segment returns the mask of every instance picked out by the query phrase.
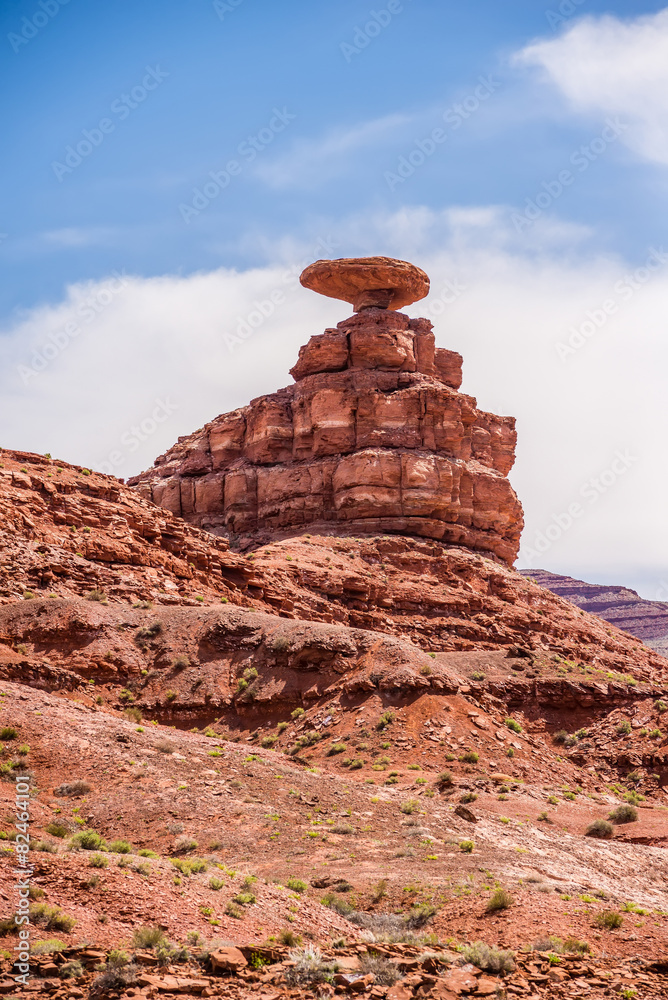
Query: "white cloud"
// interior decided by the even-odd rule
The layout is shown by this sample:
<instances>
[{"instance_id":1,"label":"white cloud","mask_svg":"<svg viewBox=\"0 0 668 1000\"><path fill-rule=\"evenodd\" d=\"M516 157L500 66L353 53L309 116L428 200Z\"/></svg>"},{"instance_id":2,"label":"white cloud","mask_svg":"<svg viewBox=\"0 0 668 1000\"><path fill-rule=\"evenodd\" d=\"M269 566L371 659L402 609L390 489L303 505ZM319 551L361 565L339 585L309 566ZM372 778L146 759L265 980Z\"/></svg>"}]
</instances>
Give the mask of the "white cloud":
<instances>
[{"instance_id":1,"label":"white cloud","mask_svg":"<svg viewBox=\"0 0 668 1000\"><path fill-rule=\"evenodd\" d=\"M584 113L619 116L628 123L629 127L622 140L638 154L650 161L668 165L668 8L656 13L625 21L612 16L588 17L575 23L558 38L536 41L521 51L514 61L520 65L541 67L550 81L556 85L574 109Z\"/></svg>"},{"instance_id":2,"label":"white cloud","mask_svg":"<svg viewBox=\"0 0 668 1000\"><path fill-rule=\"evenodd\" d=\"M506 221L505 209L485 207L434 212L426 208L404 209L394 215L369 215L331 226L338 243L336 256L381 253L412 259L432 276L432 294L406 311L434 319L438 343L464 355L464 390L477 397L481 408L518 417L518 459L511 477L526 510L525 551L577 502L583 509L539 557L523 561L577 576L640 583L649 597L667 576L668 522L665 517L668 471L665 455L665 373L668 363L664 316L668 313L668 263L632 274L650 254L650 248L635 262L574 252L569 229L545 219L529 253ZM157 454L216 415L291 382L288 371L306 339L349 315L348 306L301 289L296 279L303 262L323 254L312 242L293 246L295 265L291 270L283 263L242 272L225 269L183 277L130 278L71 286L62 301L26 311L0 335L0 441L3 446L50 453L65 460L98 467L118 451L116 473L125 477L151 464ZM62 332L70 321L80 330L36 375L21 374L51 343L63 343ZM612 478L594 503L583 492L592 478ZM225 340L260 320L252 334L231 353ZM556 345L567 342L583 343L561 361ZM632 456L627 469L614 473L616 452ZM167 402L167 419L153 421L159 400ZM271 312L271 292L284 296ZM99 309L89 322L84 309ZM615 308L600 322L607 303Z\"/></svg>"}]
</instances>

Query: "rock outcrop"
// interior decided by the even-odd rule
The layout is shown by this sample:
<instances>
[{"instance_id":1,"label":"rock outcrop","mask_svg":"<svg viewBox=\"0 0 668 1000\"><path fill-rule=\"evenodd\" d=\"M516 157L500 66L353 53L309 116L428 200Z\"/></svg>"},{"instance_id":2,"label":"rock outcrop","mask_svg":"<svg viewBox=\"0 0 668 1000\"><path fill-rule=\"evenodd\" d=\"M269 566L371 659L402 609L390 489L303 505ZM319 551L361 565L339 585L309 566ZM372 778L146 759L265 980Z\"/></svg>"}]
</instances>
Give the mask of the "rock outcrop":
<instances>
[{"instance_id":1,"label":"rock outcrop","mask_svg":"<svg viewBox=\"0 0 668 1000\"><path fill-rule=\"evenodd\" d=\"M458 391L461 381L461 355L435 346L431 323L392 310L365 306L360 312L307 342L292 370L295 384L219 417L177 443L148 470L130 481L145 497L199 527L226 537L243 549L306 531L338 535L393 534L425 537L487 553L511 564L516 559L522 522L522 508L506 477L513 463L516 438L514 419L479 411L474 398Z\"/></svg>"}]
</instances>

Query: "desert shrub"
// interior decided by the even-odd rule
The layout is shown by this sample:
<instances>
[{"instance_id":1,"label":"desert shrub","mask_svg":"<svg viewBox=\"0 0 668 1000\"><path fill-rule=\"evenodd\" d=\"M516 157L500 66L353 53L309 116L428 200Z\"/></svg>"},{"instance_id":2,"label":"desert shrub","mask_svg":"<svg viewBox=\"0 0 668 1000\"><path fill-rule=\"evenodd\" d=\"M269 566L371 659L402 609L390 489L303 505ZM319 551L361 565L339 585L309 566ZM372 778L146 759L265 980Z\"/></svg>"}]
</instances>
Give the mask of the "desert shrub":
<instances>
[{"instance_id":1,"label":"desert shrub","mask_svg":"<svg viewBox=\"0 0 668 1000\"><path fill-rule=\"evenodd\" d=\"M382 900L386 895L388 882L384 877L377 882L372 891L372 901L375 905Z\"/></svg>"},{"instance_id":2,"label":"desert shrub","mask_svg":"<svg viewBox=\"0 0 668 1000\"><path fill-rule=\"evenodd\" d=\"M124 993L128 987L134 984L137 978L137 967L132 964L127 964L121 967L111 967L108 961L106 971L95 979L90 989L89 996L90 1000L95 1000Z\"/></svg>"},{"instance_id":3,"label":"desert shrub","mask_svg":"<svg viewBox=\"0 0 668 1000\"><path fill-rule=\"evenodd\" d=\"M108 867L108 860L100 854L95 854L90 858L89 862L89 866L95 868L104 868Z\"/></svg>"},{"instance_id":4,"label":"desert shrub","mask_svg":"<svg viewBox=\"0 0 668 1000\"><path fill-rule=\"evenodd\" d=\"M276 743L277 737L272 735L268 735L263 737L261 741L261 746L264 748L270 748Z\"/></svg>"},{"instance_id":5,"label":"desert shrub","mask_svg":"<svg viewBox=\"0 0 668 1000\"><path fill-rule=\"evenodd\" d=\"M522 727L519 722L514 719L509 717L505 719L505 724L508 729L516 733L522 733Z\"/></svg>"},{"instance_id":6,"label":"desert shrub","mask_svg":"<svg viewBox=\"0 0 668 1000\"><path fill-rule=\"evenodd\" d=\"M87 600L95 602L106 603L107 601L107 597L103 590L96 589L92 589L87 595Z\"/></svg>"},{"instance_id":7,"label":"desert shrub","mask_svg":"<svg viewBox=\"0 0 668 1000\"><path fill-rule=\"evenodd\" d=\"M305 714L305 710L301 707L297 707L292 711L291 716L294 720L295 719L299 718Z\"/></svg>"},{"instance_id":8,"label":"desert shrub","mask_svg":"<svg viewBox=\"0 0 668 1000\"><path fill-rule=\"evenodd\" d=\"M459 844L460 851L463 853L472 853L475 847L474 841L468 839L462 840Z\"/></svg>"},{"instance_id":9,"label":"desert shrub","mask_svg":"<svg viewBox=\"0 0 668 1000\"><path fill-rule=\"evenodd\" d=\"M141 647L146 645L147 643L156 638L162 633L162 625L160 621L156 621L149 626L140 628L135 634L134 639L135 644Z\"/></svg>"},{"instance_id":10,"label":"desert shrub","mask_svg":"<svg viewBox=\"0 0 668 1000\"><path fill-rule=\"evenodd\" d=\"M63 950L66 946L62 941L55 939L45 939L34 942L31 946L30 950L32 955L52 954Z\"/></svg>"},{"instance_id":11,"label":"desert shrub","mask_svg":"<svg viewBox=\"0 0 668 1000\"><path fill-rule=\"evenodd\" d=\"M184 835L177 838L172 849L172 854L185 854L196 849L198 846L198 842L188 835Z\"/></svg>"},{"instance_id":12,"label":"desert shrub","mask_svg":"<svg viewBox=\"0 0 668 1000\"><path fill-rule=\"evenodd\" d=\"M612 824L603 819L597 819L590 823L585 832L585 836L600 839L609 839L613 836L614 830Z\"/></svg>"},{"instance_id":13,"label":"desert shrub","mask_svg":"<svg viewBox=\"0 0 668 1000\"><path fill-rule=\"evenodd\" d=\"M286 887L297 893L303 893L307 890L308 886L306 882L297 878L291 877L286 882Z\"/></svg>"},{"instance_id":14,"label":"desert shrub","mask_svg":"<svg viewBox=\"0 0 668 1000\"><path fill-rule=\"evenodd\" d=\"M453 777L450 771L446 770L439 774L435 782L440 785L444 785L448 786L453 784Z\"/></svg>"},{"instance_id":15,"label":"desert shrub","mask_svg":"<svg viewBox=\"0 0 668 1000\"><path fill-rule=\"evenodd\" d=\"M481 681L485 680L486 674L481 671L474 671L471 675L471 679L475 681Z\"/></svg>"},{"instance_id":16,"label":"desert shrub","mask_svg":"<svg viewBox=\"0 0 668 1000\"><path fill-rule=\"evenodd\" d=\"M634 806L628 804L618 806L609 814L608 819L613 823L617 825L624 824L637 821L638 817L638 811Z\"/></svg>"},{"instance_id":17,"label":"desert shrub","mask_svg":"<svg viewBox=\"0 0 668 1000\"><path fill-rule=\"evenodd\" d=\"M120 701L127 702L131 702L135 701L133 692L127 688L122 688L119 692L118 696Z\"/></svg>"},{"instance_id":18,"label":"desert shrub","mask_svg":"<svg viewBox=\"0 0 668 1000\"><path fill-rule=\"evenodd\" d=\"M124 717L131 721L138 723L142 721L143 717L141 709L134 707L129 707L124 710Z\"/></svg>"},{"instance_id":19,"label":"desert shrub","mask_svg":"<svg viewBox=\"0 0 668 1000\"><path fill-rule=\"evenodd\" d=\"M135 929L133 933L133 944L135 948L142 949L154 949L165 942L165 935L159 927L155 926L146 926Z\"/></svg>"},{"instance_id":20,"label":"desert shrub","mask_svg":"<svg viewBox=\"0 0 668 1000\"><path fill-rule=\"evenodd\" d=\"M332 756L346 751L347 748L345 743L336 742L330 745L330 746L327 752L327 756Z\"/></svg>"},{"instance_id":21,"label":"desert shrub","mask_svg":"<svg viewBox=\"0 0 668 1000\"><path fill-rule=\"evenodd\" d=\"M664 701L662 699L658 699L654 704L656 710L661 713L668 711L668 704Z\"/></svg>"},{"instance_id":22,"label":"desert shrub","mask_svg":"<svg viewBox=\"0 0 668 1000\"><path fill-rule=\"evenodd\" d=\"M630 721L626 720L622 720L617 726L616 731L618 735L628 735L631 733L632 729Z\"/></svg>"},{"instance_id":23,"label":"desert shrub","mask_svg":"<svg viewBox=\"0 0 668 1000\"><path fill-rule=\"evenodd\" d=\"M212 890L217 891L223 888L225 882L215 876L212 876L209 881L208 885Z\"/></svg>"},{"instance_id":24,"label":"desert shrub","mask_svg":"<svg viewBox=\"0 0 668 1000\"><path fill-rule=\"evenodd\" d=\"M476 793L471 792L467 792L460 797L460 803L465 804L471 803L477 800L478 797Z\"/></svg>"},{"instance_id":25,"label":"desert shrub","mask_svg":"<svg viewBox=\"0 0 668 1000\"><path fill-rule=\"evenodd\" d=\"M331 832L342 835L349 835L354 833L354 829L352 825L344 822L338 822L331 828Z\"/></svg>"},{"instance_id":26,"label":"desert shrub","mask_svg":"<svg viewBox=\"0 0 668 1000\"><path fill-rule=\"evenodd\" d=\"M70 848L86 850L105 850L106 846L104 840L100 834L93 830L87 829L81 831L73 836L70 841Z\"/></svg>"},{"instance_id":27,"label":"desert shrub","mask_svg":"<svg viewBox=\"0 0 668 1000\"><path fill-rule=\"evenodd\" d=\"M575 938L569 937L564 942L563 950L567 953L584 955L590 951L590 947L588 943Z\"/></svg>"},{"instance_id":28,"label":"desert shrub","mask_svg":"<svg viewBox=\"0 0 668 1000\"><path fill-rule=\"evenodd\" d=\"M287 729L289 725L287 721L282 721L277 724L277 731L280 735L285 729Z\"/></svg>"},{"instance_id":29,"label":"desert shrub","mask_svg":"<svg viewBox=\"0 0 668 1000\"><path fill-rule=\"evenodd\" d=\"M256 901L256 897L253 893L247 892L242 892L233 897L233 902L244 906L253 905Z\"/></svg>"},{"instance_id":30,"label":"desert shrub","mask_svg":"<svg viewBox=\"0 0 668 1000\"><path fill-rule=\"evenodd\" d=\"M29 899L33 900L37 900L43 898L45 894L44 890L36 885L32 884L29 886L28 893Z\"/></svg>"},{"instance_id":31,"label":"desert shrub","mask_svg":"<svg viewBox=\"0 0 668 1000\"><path fill-rule=\"evenodd\" d=\"M354 912L354 907L343 897L329 891L320 901L323 905L346 917Z\"/></svg>"},{"instance_id":32,"label":"desert shrub","mask_svg":"<svg viewBox=\"0 0 668 1000\"><path fill-rule=\"evenodd\" d=\"M383 713L382 713L376 725L376 730L382 731L388 727L395 720L396 716L395 712L391 710L387 710Z\"/></svg>"},{"instance_id":33,"label":"desert shrub","mask_svg":"<svg viewBox=\"0 0 668 1000\"><path fill-rule=\"evenodd\" d=\"M187 655L179 655L173 659L172 664L172 668L176 671L184 669L190 666L190 661Z\"/></svg>"},{"instance_id":34,"label":"desert shrub","mask_svg":"<svg viewBox=\"0 0 668 1000\"><path fill-rule=\"evenodd\" d=\"M236 919L241 919L243 916L243 912L240 907L233 902L229 901L226 906L225 911L227 915Z\"/></svg>"},{"instance_id":35,"label":"desert shrub","mask_svg":"<svg viewBox=\"0 0 668 1000\"><path fill-rule=\"evenodd\" d=\"M467 751L459 757L460 761L467 763L472 764L478 763L479 759L478 753L474 751Z\"/></svg>"},{"instance_id":36,"label":"desert shrub","mask_svg":"<svg viewBox=\"0 0 668 1000\"><path fill-rule=\"evenodd\" d=\"M569 735L566 730L562 729L553 734L553 741L557 743L564 744L566 741Z\"/></svg>"},{"instance_id":37,"label":"desert shrub","mask_svg":"<svg viewBox=\"0 0 668 1000\"><path fill-rule=\"evenodd\" d=\"M36 851L47 853L58 853L58 846L53 842L41 839L30 842L30 849Z\"/></svg>"},{"instance_id":38,"label":"desert shrub","mask_svg":"<svg viewBox=\"0 0 668 1000\"><path fill-rule=\"evenodd\" d=\"M286 636L277 636L268 643L273 652L279 652L286 651L291 646L291 640Z\"/></svg>"},{"instance_id":39,"label":"desert shrub","mask_svg":"<svg viewBox=\"0 0 668 1000\"><path fill-rule=\"evenodd\" d=\"M159 857L159 854L153 850L144 848L138 851L137 854L141 857L152 858L154 859Z\"/></svg>"},{"instance_id":40,"label":"desert shrub","mask_svg":"<svg viewBox=\"0 0 668 1000\"><path fill-rule=\"evenodd\" d=\"M58 974L61 979L79 978L85 975L85 971L84 968L80 962L76 960L72 960L63 964L60 968Z\"/></svg>"},{"instance_id":41,"label":"desert shrub","mask_svg":"<svg viewBox=\"0 0 668 1000\"><path fill-rule=\"evenodd\" d=\"M495 972L512 972L515 968L514 952L507 950L500 950L479 941L461 948L462 958L484 971Z\"/></svg>"},{"instance_id":42,"label":"desert shrub","mask_svg":"<svg viewBox=\"0 0 668 1000\"><path fill-rule=\"evenodd\" d=\"M66 914L58 907L50 905L46 903L36 903L30 906L29 910L31 922L36 925L43 927L47 930L53 930L68 933L72 930L76 923L76 919Z\"/></svg>"},{"instance_id":43,"label":"desert shrub","mask_svg":"<svg viewBox=\"0 0 668 1000\"><path fill-rule=\"evenodd\" d=\"M134 853L131 844L126 841L118 839L111 842L108 846L107 850L112 853L123 854L127 854Z\"/></svg>"},{"instance_id":44,"label":"desert shrub","mask_svg":"<svg viewBox=\"0 0 668 1000\"><path fill-rule=\"evenodd\" d=\"M285 946L293 947L299 944L302 940L300 936L290 929L282 929L279 934L279 942Z\"/></svg>"},{"instance_id":45,"label":"desert shrub","mask_svg":"<svg viewBox=\"0 0 668 1000\"><path fill-rule=\"evenodd\" d=\"M348 766L350 770L355 770L363 768L363 761L360 759L353 759Z\"/></svg>"},{"instance_id":46,"label":"desert shrub","mask_svg":"<svg viewBox=\"0 0 668 1000\"><path fill-rule=\"evenodd\" d=\"M562 939L551 935L547 937L538 939L532 946L532 951L546 953L561 954L564 950L564 943Z\"/></svg>"},{"instance_id":47,"label":"desert shrub","mask_svg":"<svg viewBox=\"0 0 668 1000\"><path fill-rule=\"evenodd\" d=\"M176 749L176 745L166 738L160 738L157 742L153 744L153 748L161 752L166 754L170 754L174 753Z\"/></svg>"},{"instance_id":48,"label":"desert shrub","mask_svg":"<svg viewBox=\"0 0 668 1000\"><path fill-rule=\"evenodd\" d=\"M7 741L10 741L18 738L18 733L17 729L13 726L5 726L0 729L0 739Z\"/></svg>"},{"instance_id":49,"label":"desert shrub","mask_svg":"<svg viewBox=\"0 0 668 1000\"><path fill-rule=\"evenodd\" d=\"M403 814L410 815L414 813L419 810L419 804L418 800L414 799L409 799L399 805L400 810Z\"/></svg>"},{"instance_id":50,"label":"desert shrub","mask_svg":"<svg viewBox=\"0 0 668 1000\"><path fill-rule=\"evenodd\" d=\"M403 919L405 926L409 929L416 929L424 927L437 913L437 908L430 904L424 903L413 907Z\"/></svg>"},{"instance_id":51,"label":"desert shrub","mask_svg":"<svg viewBox=\"0 0 668 1000\"><path fill-rule=\"evenodd\" d=\"M552 821L549 816L547 812L543 811L538 815L537 820L541 822L544 822L551 823Z\"/></svg>"},{"instance_id":52,"label":"desert shrub","mask_svg":"<svg viewBox=\"0 0 668 1000\"><path fill-rule=\"evenodd\" d=\"M364 975L373 974L374 978L374 984L382 986L392 986L402 977L396 965L391 962L386 958L368 953L360 957L360 970Z\"/></svg>"},{"instance_id":53,"label":"desert shrub","mask_svg":"<svg viewBox=\"0 0 668 1000\"><path fill-rule=\"evenodd\" d=\"M513 904L513 898L509 892L502 888L497 888L489 899L485 910L489 913L496 912L507 909Z\"/></svg>"},{"instance_id":54,"label":"desert shrub","mask_svg":"<svg viewBox=\"0 0 668 1000\"><path fill-rule=\"evenodd\" d=\"M337 968L336 963L329 962L324 959L320 950L316 945L308 945L292 949L289 953L289 959L295 964L284 973L288 985L303 987L316 985L325 982L331 982Z\"/></svg>"},{"instance_id":55,"label":"desert shrub","mask_svg":"<svg viewBox=\"0 0 668 1000\"><path fill-rule=\"evenodd\" d=\"M608 910L598 912L594 919L594 925L599 928L602 929L612 930L620 927L623 923L623 918L619 912Z\"/></svg>"},{"instance_id":56,"label":"desert shrub","mask_svg":"<svg viewBox=\"0 0 668 1000\"><path fill-rule=\"evenodd\" d=\"M91 790L91 786L85 780L77 780L73 782L62 784L54 789L54 795L58 797L79 797L88 794Z\"/></svg>"}]
</instances>

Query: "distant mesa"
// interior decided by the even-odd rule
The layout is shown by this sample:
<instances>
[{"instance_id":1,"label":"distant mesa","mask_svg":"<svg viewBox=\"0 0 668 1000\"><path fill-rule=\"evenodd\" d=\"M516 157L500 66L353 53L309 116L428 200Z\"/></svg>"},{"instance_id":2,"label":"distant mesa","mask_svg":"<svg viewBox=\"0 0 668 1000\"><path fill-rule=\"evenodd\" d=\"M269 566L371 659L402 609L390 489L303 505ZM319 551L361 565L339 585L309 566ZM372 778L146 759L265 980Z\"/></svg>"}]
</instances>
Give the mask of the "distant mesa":
<instances>
[{"instance_id":1,"label":"distant mesa","mask_svg":"<svg viewBox=\"0 0 668 1000\"><path fill-rule=\"evenodd\" d=\"M364 258L344 258L332 260L319 260L308 266L301 274L300 281L303 286L324 295L351 303L355 312L370 308L398 310L427 296L430 288L430 279L423 270L409 262L387 257L377 256Z\"/></svg>"}]
</instances>

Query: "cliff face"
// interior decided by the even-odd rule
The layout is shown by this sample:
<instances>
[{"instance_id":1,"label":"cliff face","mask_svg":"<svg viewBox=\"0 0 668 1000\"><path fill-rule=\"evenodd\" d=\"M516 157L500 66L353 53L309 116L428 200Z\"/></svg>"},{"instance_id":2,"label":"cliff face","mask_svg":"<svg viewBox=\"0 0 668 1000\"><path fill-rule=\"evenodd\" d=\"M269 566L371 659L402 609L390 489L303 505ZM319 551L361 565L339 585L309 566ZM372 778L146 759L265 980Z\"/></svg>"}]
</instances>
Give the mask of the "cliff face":
<instances>
[{"instance_id":1,"label":"cliff face","mask_svg":"<svg viewBox=\"0 0 668 1000\"><path fill-rule=\"evenodd\" d=\"M530 579L542 587L567 600L591 614L595 615L642 640L647 645L663 655L668 655L668 603L643 599L634 591L626 587L590 584L567 576L557 575L541 569L521 571L522 575Z\"/></svg>"},{"instance_id":2,"label":"cliff face","mask_svg":"<svg viewBox=\"0 0 668 1000\"><path fill-rule=\"evenodd\" d=\"M221 416L179 442L156 461L154 467L130 481L147 498L196 525L247 547L306 531L330 534L397 534L426 537L492 554L510 564L516 557L522 525L522 508L506 477L513 463L516 438L514 419L478 411L475 399L459 392L462 356L435 346L431 323L392 311L370 308L310 339L291 372L296 384Z\"/></svg>"}]
</instances>

